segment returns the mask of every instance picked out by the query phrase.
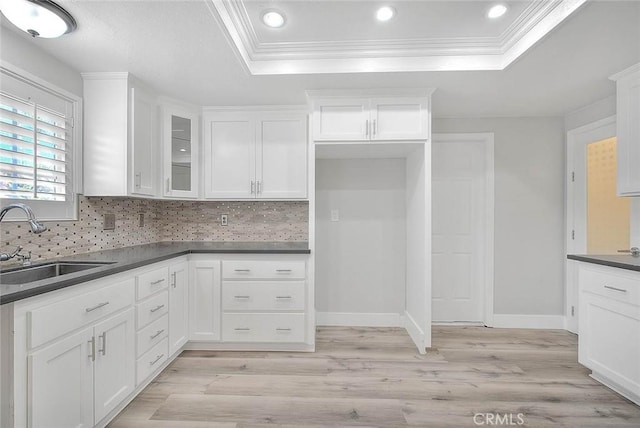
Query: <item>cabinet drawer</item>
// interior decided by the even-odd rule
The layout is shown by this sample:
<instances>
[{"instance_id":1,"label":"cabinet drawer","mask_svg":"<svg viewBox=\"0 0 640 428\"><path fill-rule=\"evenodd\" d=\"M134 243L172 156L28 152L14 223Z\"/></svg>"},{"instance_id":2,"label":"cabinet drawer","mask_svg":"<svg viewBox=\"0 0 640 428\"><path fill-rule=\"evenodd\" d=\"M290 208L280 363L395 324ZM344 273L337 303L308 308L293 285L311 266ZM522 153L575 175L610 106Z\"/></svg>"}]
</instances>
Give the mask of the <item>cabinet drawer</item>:
<instances>
[{"instance_id":1,"label":"cabinet drawer","mask_svg":"<svg viewBox=\"0 0 640 428\"><path fill-rule=\"evenodd\" d=\"M166 290L149 298L143 302L139 303L137 309L137 328L139 329L160 318L168 312L168 291Z\"/></svg>"},{"instance_id":2,"label":"cabinet drawer","mask_svg":"<svg viewBox=\"0 0 640 428\"><path fill-rule=\"evenodd\" d=\"M635 275L632 273L610 271L604 271L585 266L581 266L579 273L579 282L581 290L633 305L640 306L640 275Z\"/></svg>"},{"instance_id":3,"label":"cabinet drawer","mask_svg":"<svg viewBox=\"0 0 640 428\"><path fill-rule=\"evenodd\" d=\"M222 261L223 279L304 279L306 276L306 265L304 261L299 261L285 260L283 261L273 260L267 261Z\"/></svg>"},{"instance_id":4,"label":"cabinet drawer","mask_svg":"<svg viewBox=\"0 0 640 428\"><path fill-rule=\"evenodd\" d=\"M230 342L263 342L276 343L303 342L305 337L304 327L305 315L301 313L285 314L262 313L242 314L228 314L223 314L222 340Z\"/></svg>"},{"instance_id":5,"label":"cabinet drawer","mask_svg":"<svg viewBox=\"0 0 640 428\"><path fill-rule=\"evenodd\" d=\"M112 313L116 312L133 304L134 298L134 278L104 287L86 294L75 296L69 299L47 305L28 312L28 320L30 327L29 347L33 348L76 329L89 324Z\"/></svg>"},{"instance_id":6,"label":"cabinet drawer","mask_svg":"<svg viewBox=\"0 0 640 428\"><path fill-rule=\"evenodd\" d=\"M305 281L287 281L281 282L271 281L255 282L225 281L223 284L222 300L223 310L227 311L242 310L304 310L305 306Z\"/></svg>"},{"instance_id":7,"label":"cabinet drawer","mask_svg":"<svg viewBox=\"0 0 640 428\"><path fill-rule=\"evenodd\" d=\"M168 338L166 338L153 347L137 360L136 381L136 386L143 382L167 360L168 356Z\"/></svg>"},{"instance_id":8,"label":"cabinet drawer","mask_svg":"<svg viewBox=\"0 0 640 428\"><path fill-rule=\"evenodd\" d=\"M137 300L141 300L163 289L167 288L168 284L168 267L158 269L144 273L137 276Z\"/></svg>"},{"instance_id":9,"label":"cabinet drawer","mask_svg":"<svg viewBox=\"0 0 640 428\"><path fill-rule=\"evenodd\" d=\"M169 323L167 314L163 315L163 316L137 332L137 357L139 357L146 352L153 346L160 342L167 337Z\"/></svg>"}]
</instances>

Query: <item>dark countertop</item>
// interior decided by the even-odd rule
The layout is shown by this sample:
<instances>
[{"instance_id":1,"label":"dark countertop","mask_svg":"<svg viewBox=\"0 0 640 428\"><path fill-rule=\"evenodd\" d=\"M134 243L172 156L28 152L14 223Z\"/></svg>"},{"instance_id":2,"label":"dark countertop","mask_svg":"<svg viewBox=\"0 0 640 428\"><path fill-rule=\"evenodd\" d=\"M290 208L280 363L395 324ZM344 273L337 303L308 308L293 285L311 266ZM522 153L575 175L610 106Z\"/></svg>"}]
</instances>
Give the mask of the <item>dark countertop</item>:
<instances>
[{"instance_id":1,"label":"dark countertop","mask_svg":"<svg viewBox=\"0 0 640 428\"><path fill-rule=\"evenodd\" d=\"M44 264L57 261L96 261L113 262L110 264L87 270L23 284L2 284L0 278L0 305L12 302L103 277L187 254L309 254L310 250L307 242L162 242L88 253L48 260L33 265Z\"/></svg>"},{"instance_id":2,"label":"dark countertop","mask_svg":"<svg viewBox=\"0 0 640 428\"><path fill-rule=\"evenodd\" d=\"M619 255L568 255L567 258L573 260L596 264L628 270L640 271L640 257L635 257L628 254L623 254Z\"/></svg>"}]
</instances>

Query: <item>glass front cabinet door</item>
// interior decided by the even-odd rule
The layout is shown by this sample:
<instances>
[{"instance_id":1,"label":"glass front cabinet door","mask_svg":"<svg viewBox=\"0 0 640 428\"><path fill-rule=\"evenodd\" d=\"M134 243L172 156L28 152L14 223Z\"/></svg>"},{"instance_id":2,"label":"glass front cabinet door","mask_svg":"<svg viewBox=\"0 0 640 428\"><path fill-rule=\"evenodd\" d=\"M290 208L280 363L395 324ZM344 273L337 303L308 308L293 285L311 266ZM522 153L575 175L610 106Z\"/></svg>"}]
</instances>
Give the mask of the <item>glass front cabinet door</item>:
<instances>
[{"instance_id":1,"label":"glass front cabinet door","mask_svg":"<svg viewBox=\"0 0 640 428\"><path fill-rule=\"evenodd\" d=\"M199 157L198 130L198 113L187 108L168 105L163 105L164 143L164 163L163 188L165 197L188 198L198 198L198 161Z\"/></svg>"}]
</instances>

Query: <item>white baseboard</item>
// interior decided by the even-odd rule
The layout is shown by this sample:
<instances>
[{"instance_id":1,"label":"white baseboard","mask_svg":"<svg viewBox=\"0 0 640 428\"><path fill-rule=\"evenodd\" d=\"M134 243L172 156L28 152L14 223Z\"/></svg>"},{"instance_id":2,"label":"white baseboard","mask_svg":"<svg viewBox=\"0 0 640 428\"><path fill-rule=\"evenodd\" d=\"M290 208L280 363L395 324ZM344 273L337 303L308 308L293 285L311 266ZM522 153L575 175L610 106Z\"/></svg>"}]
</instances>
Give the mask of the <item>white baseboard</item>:
<instances>
[{"instance_id":1,"label":"white baseboard","mask_svg":"<svg viewBox=\"0 0 640 428\"><path fill-rule=\"evenodd\" d=\"M532 315L510 314L493 314L493 327L498 328L517 328L540 329L565 329L565 320L563 315Z\"/></svg>"},{"instance_id":2,"label":"white baseboard","mask_svg":"<svg viewBox=\"0 0 640 428\"><path fill-rule=\"evenodd\" d=\"M405 329L411 338L414 343L418 348L420 354L426 354L425 339L425 334L421 327L417 324L413 318L409 313L405 311L402 318Z\"/></svg>"},{"instance_id":3,"label":"white baseboard","mask_svg":"<svg viewBox=\"0 0 640 428\"><path fill-rule=\"evenodd\" d=\"M316 312L316 325L321 326L349 326L372 327L403 327L404 325L401 315L397 313L353 313L331 312Z\"/></svg>"}]
</instances>

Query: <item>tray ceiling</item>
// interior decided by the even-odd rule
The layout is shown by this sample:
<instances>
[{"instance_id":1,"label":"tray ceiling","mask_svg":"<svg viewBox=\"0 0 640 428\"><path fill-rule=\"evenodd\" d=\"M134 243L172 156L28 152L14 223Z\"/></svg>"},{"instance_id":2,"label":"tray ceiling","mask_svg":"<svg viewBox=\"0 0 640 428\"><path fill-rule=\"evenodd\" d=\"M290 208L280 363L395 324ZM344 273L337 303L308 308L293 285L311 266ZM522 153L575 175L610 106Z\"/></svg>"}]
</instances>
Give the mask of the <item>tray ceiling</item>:
<instances>
[{"instance_id":1,"label":"tray ceiling","mask_svg":"<svg viewBox=\"0 0 640 428\"><path fill-rule=\"evenodd\" d=\"M505 1L509 12L494 21L486 18L487 11L496 1L394 1L387 3L364 1L299 1L207 0L213 13L217 15L238 55L250 73L256 75L327 73L419 71L501 70L505 68L581 6L586 0ZM286 24L281 28L269 28L262 23L262 13L274 9L281 11L286 16ZM390 22L377 22L374 15L376 8L384 4L393 6L398 13Z\"/></svg>"}]
</instances>

